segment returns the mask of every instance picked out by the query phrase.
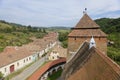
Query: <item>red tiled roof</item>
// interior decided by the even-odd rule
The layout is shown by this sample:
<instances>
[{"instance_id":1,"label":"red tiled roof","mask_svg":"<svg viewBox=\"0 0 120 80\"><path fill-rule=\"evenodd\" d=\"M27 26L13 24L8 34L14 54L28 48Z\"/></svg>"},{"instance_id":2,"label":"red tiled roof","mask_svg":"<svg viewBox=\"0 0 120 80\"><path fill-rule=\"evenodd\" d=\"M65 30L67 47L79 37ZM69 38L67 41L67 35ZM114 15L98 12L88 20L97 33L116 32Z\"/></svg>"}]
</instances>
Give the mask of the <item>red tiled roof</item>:
<instances>
[{"instance_id":1,"label":"red tiled roof","mask_svg":"<svg viewBox=\"0 0 120 80\"><path fill-rule=\"evenodd\" d=\"M25 47L24 49L20 48L17 49L19 50L15 50L11 52L6 52L0 53L1 58L0 59L0 67L2 67L6 65L21 59L26 57L32 54L34 54L27 49Z\"/></svg>"},{"instance_id":2,"label":"red tiled roof","mask_svg":"<svg viewBox=\"0 0 120 80\"><path fill-rule=\"evenodd\" d=\"M99 25L97 24L85 13L81 19L80 20L75 27L76 28L99 28Z\"/></svg>"},{"instance_id":3,"label":"red tiled roof","mask_svg":"<svg viewBox=\"0 0 120 80\"><path fill-rule=\"evenodd\" d=\"M59 53L59 57L66 57L67 55L67 49L60 46L61 45L56 45L53 49L53 51L55 51Z\"/></svg>"},{"instance_id":4,"label":"red tiled roof","mask_svg":"<svg viewBox=\"0 0 120 80\"><path fill-rule=\"evenodd\" d=\"M51 62L49 62L43 66L34 73L27 79L29 80L38 80L49 68L57 64L62 62L66 62L66 58L60 58L62 59L55 60Z\"/></svg>"},{"instance_id":5,"label":"red tiled roof","mask_svg":"<svg viewBox=\"0 0 120 80\"><path fill-rule=\"evenodd\" d=\"M71 37L92 37L90 36L99 37L106 37L107 36L104 32L99 29L74 29L76 30L72 30L71 33L70 32L68 36Z\"/></svg>"},{"instance_id":6,"label":"red tiled roof","mask_svg":"<svg viewBox=\"0 0 120 80\"><path fill-rule=\"evenodd\" d=\"M55 36L53 36L53 34L55 35L55 33L50 33L49 35L48 33L49 37L48 35L49 39L46 39L46 41L43 40L46 38L41 39L37 39L30 43L26 45L20 46L22 47L9 46L5 48L3 52L0 53L0 58L1 56L0 61L0 67L2 67L9 64L21 59L22 59L31 55L34 54L35 51L39 51L42 50L46 48L48 43L55 41L55 37L57 37L57 35Z\"/></svg>"},{"instance_id":7,"label":"red tiled roof","mask_svg":"<svg viewBox=\"0 0 120 80\"><path fill-rule=\"evenodd\" d=\"M68 36L71 37L92 37L90 36L99 37L106 37L107 36L104 32L99 29L99 25L98 25L85 13L81 19L73 29L72 27L72 30L69 34Z\"/></svg>"}]
</instances>

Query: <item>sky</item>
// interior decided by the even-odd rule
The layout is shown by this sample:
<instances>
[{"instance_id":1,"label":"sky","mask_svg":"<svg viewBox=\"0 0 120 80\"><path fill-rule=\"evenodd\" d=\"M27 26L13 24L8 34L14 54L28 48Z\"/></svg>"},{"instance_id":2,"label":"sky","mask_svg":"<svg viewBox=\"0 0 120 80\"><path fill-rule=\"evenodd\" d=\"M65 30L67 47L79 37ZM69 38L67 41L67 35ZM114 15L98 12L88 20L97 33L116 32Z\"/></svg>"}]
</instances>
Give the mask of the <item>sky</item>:
<instances>
[{"instance_id":1,"label":"sky","mask_svg":"<svg viewBox=\"0 0 120 80\"><path fill-rule=\"evenodd\" d=\"M0 20L5 20L5 21L17 23L25 25L48 27L55 26L62 26L71 27L75 26L80 19L83 15L83 12L86 7L87 9L87 13L93 20L96 19L105 17L108 18L116 18L120 17L120 0L0 0Z\"/></svg>"}]
</instances>

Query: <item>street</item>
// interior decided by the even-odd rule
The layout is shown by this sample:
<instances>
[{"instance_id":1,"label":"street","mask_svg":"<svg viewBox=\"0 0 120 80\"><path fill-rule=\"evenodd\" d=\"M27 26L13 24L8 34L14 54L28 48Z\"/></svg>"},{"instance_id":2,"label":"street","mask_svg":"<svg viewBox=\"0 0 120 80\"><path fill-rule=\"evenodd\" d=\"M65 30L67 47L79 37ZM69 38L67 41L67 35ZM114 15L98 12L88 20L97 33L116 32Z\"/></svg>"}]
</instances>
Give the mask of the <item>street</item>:
<instances>
[{"instance_id":1,"label":"street","mask_svg":"<svg viewBox=\"0 0 120 80\"><path fill-rule=\"evenodd\" d=\"M42 57L42 58L38 60L30 66L23 71L23 72L11 79L12 80L26 80L27 76L28 77L40 67L46 60L46 56Z\"/></svg>"}]
</instances>

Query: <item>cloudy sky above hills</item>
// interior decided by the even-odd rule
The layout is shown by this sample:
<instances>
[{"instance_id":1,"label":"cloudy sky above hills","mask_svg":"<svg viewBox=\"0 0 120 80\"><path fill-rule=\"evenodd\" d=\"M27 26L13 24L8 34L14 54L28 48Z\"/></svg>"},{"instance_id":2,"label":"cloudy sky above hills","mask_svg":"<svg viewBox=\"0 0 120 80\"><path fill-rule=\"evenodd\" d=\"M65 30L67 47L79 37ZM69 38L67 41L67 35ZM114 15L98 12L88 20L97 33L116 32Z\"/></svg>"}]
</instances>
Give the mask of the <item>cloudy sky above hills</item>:
<instances>
[{"instance_id":1,"label":"cloudy sky above hills","mask_svg":"<svg viewBox=\"0 0 120 80\"><path fill-rule=\"evenodd\" d=\"M120 0L0 0L0 20L6 20L6 21L18 23L27 25L38 26L69 26L71 27L76 25L76 24L79 20L83 14L84 7L85 8L87 8L87 13L94 19L105 17L116 18L116 17L120 17Z\"/></svg>"}]
</instances>

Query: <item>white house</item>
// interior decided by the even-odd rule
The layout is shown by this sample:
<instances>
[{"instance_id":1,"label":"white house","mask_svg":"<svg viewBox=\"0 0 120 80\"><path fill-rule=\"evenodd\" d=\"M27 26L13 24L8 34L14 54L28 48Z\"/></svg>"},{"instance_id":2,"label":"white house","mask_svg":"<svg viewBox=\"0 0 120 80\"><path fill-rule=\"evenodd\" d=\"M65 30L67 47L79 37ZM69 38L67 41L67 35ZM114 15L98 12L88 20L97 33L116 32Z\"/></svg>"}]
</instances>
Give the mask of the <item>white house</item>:
<instances>
[{"instance_id":1,"label":"white house","mask_svg":"<svg viewBox=\"0 0 120 80\"><path fill-rule=\"evenodd\" d=\"M47 34L49 35L46 37L50 39L48 41L46 38L35 40L37 41L34 41L31 43L30 44L19 47L12 47L14 46L6 47L5 50L1 53L0 54L0 72L4 74L4 76L6 76L15 71L19 69L20 69L26 65L31 63L32 62L36 60L40 57L42 57L43 54L45 54L45 52L50 51L48 50L55 46L56 42L56 37L57 37L56 33L49 33L51 34ZM45 41L43 40L46 39ZM49 45L51 46L48 46Z\"/></svg>"},{"instance_id":2,"label":"white house","mask_svg":"<svg viewBox=\"0 0 120 80\"><path fill-rule=\"evenodd\" d=\"M48 56L49 60L55 60L59 58L59 53L57 51L53 51L49 54L49 58Z\"/></svg>"}]
</instances>

